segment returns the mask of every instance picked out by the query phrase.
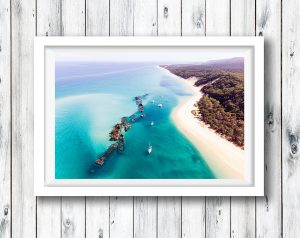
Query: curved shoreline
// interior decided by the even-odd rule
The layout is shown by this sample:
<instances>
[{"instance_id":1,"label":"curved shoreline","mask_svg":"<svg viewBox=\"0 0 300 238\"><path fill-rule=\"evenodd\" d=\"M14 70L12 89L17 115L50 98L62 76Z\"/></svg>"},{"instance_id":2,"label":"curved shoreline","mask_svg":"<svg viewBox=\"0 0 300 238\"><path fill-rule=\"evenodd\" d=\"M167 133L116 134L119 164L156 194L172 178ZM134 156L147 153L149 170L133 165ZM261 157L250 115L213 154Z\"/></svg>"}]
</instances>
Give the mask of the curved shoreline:
<instances>
[{"instance_id":1,"label":"curved shoreline","mask_svg":"<svg viewBox=\"0 0 300 238\"><path fill-rule=\"evenodd\" d=\"M218 178L225 179L243 179L245 175L244 170L244 150L225 139L208 127L205 123L194 117L191 111L197 109L194 105L203 95L200 91L201 87L197 87L193 86L195 80L191 79L185 79L173 74L166 69L159 67L166 71L175 78L186 83L190 89L194 92L193 96L182 100L176 108L171 112L171 117L177 127L196 147L213 172Z\"/></svg>"}]
</instances>

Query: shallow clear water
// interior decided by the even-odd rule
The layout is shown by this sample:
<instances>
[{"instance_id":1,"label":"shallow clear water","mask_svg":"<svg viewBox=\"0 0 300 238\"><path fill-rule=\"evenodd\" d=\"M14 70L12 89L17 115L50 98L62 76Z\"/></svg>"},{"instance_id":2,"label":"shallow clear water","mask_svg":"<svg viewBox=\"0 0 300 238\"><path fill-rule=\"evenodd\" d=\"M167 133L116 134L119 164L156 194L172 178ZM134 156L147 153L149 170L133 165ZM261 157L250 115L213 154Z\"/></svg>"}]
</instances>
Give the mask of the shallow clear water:
<instances>
[{"instance_id":1,"label":"shallow clear water","mask_svg":"<svg viewBox=\"0 0 300 238\"><path fill-rule=\"evenodd\" d=\"M182 133L178 131L170 117L171 112L178 104L181 99L193 95L184 84L153 64L113 64L85 63L62 63L56 62L56 93L55 158L55 178L60 179L106 178L113 179L154 179L167 178L171 179L216 178L213 174L195 147ZM113 153L101 168L95 167L94 163L98 155L102 154L113 141L109 141L109 133L115 123L120 122L121 117L131 115L138 110L133 97L148 93L149 95L144 101L146 118L134 123L129 131L125 133L126 146L123 155ZM149 144L153 147L152 153L148 156L147 151ZM157 103L162 103L164 107L158 108ZM154 126L149 125L153 120Z\"/></svg>"}]
</instances>

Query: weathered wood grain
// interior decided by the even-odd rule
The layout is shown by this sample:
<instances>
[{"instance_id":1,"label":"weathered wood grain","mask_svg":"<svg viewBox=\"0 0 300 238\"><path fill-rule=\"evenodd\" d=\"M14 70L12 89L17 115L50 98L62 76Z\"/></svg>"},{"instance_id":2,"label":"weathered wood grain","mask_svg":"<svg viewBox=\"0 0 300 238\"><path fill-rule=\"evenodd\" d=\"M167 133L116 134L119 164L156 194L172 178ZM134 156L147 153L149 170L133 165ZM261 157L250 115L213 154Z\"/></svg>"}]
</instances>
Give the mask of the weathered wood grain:
<instances>
[{"instance_id":1,"label":"weathered wood grain","mask_svg":"<svg viewBox=\"0 0 300 238\"><path fill-rule=\"evenodd\" d=\"M36 26L37 36L58 36L62 34L61 4L61 0L37 0L37 9Z\"/></svg>"},{"instance_id":2,"label":"weathered wood grain","mask_svg":"<svg viewBox=\"0 0 300 238\"><path fill-rule=\"evenodd\" d=\"M181 206L182 214L182 238L205 237L205 207L205 197L182 197L182 202ZM205 36L205 0L182 0L182 36Z\"/></svg>"},{"instance_id":3,"label":"weathered wood grain","mask_svg":"<svg viewBox=\"0 0 300 238\"><path fill-rule=\"evenodd\" d=\"M205 34L205 0L182 0L182 35L185 36L204 36Z\"/></svg>"},{"instance_id":4,"label":"weathered wood grain","mask_svg":"<svg viewBox=\"0 0 300 238\"><path fill-rule=\"evenodd\" d=\"M56 238L60 238L61 236L61 197L39 197L37 200L37 216L36 223L37 221L36 227L37 231L36 233L38 238L43 238L47 237Z\"/></svg>"},{"instance_id":5,"label":"weathered wood grain","mask_svg":"<svg viewBox=\"0 0 300 238\"><path fill-rule=\"evenodd\" d=\"M228 36L230 33L230 1L228 0L208 0L210 1L206 1L206 35L209 36Z\"/></svg>"},{"instance_id":6,"label":"weathered wood grain","mask_svg":"<svg viewBox=\"0 0 300 238\"><path fill-rule=\"evenodd\" d=\"M62 206L61 217L62 215L61 221L62 225L61 230L61 237L64 238L84 238L85 236L85 207L84 198L80 197L72 197L64 198L63 196L62 201Z\"/></svg>"},{"instance_id":7,"label":"weathered wood grain","mask_svg":"<svg viewBox=\"0 0 300 238\"><path fill-rule=\"evenodd\" d=\"M11 39L12 47L11 52L12 98L12 182L12 237L36 237L36 199L33 192L33 100L33 38L35 35L35 20L36 16L35 1L31 0L24 1L16 0L11 0L11 32L12 36Z\"/></svg>"},{"instance_id":8,"label":"weathered wood grain","mask_svg":"<svg viewBox=\"0 0 300 238\"><path fill-rule=\"evenodd\" d=\"M72 237L80 238L85 237L85 197L62 197L62 216L61 223L62 237ZM62 0L62 34L66 36L84 36L86 31L85 26L85 0Z\"/></svg>"},{"instance_id":9,"label":"weathered wood grain","mask_svg":"<svg viewBox=\"0 0 300 238\"><path fill-rule=\"evenodd\" d=\"M110 238L132 238L133 236L133 198L131 197L111 197L110 200Z\"/></svg>"},{"instance_id":10,"label":"weathered wood grain","mask_svg":"<svg viewBox=\"0 0 300 238\"><path fill-rule=\"evenodd\" d=\"M164 238L168 237L173 238L181 238L181 198L179 197L158 197L158 210L157 231L157 237L160 238Z\"/></svg>"},{"instance_id":11,"label":"weathered wood grain","mask_svg":"<svg viewBox=\"0 0 300 238\"><path fill-rule=\"evenodd\" d=\"M109 236L109 197L87 197L86 200L86 237L108 238Z\"/></svg>"},{"instance_id":12,"label":"weathered wood grain","mask_svg":"<svg viewBox=\"0 0 300 238\"><path fill-rule=\"evenodd\" d=\"M256 34L264 36L265 42L265 129L265 161L264 165L265 179L265 196L256 199L256 229L257 237L281 237L281 172L281 1L277 0L273 1L269 0L257 0L256 3Z\"/></svg>"},{"instance_id":13,"label":"weathered wood grain","mask_svg":"<svg viewBox=\"0 0 300 238\"><path fill-rule=\"evenodd\" d=\"M163 238L168 237L177 238L181 237L181 197L158 197L157 218L157 238ZM158 35L160 36L165 35L163 36L181 35L181 0L170 1L172 0L158 0Z\"/></svg>"},{"instance_id":14,"label":"weathered wood grain","mask_svg":"<svg viewBox=\"0 0 300 238\"><path fill-rule=\"evenodd\" d=\"M207 197L206 202L206 237L230 237L230 198L226 197ZM230 35L230 0L211 0L206 2L206 35L211 36L216 36L220 35L223 36Z\"/></svg>"},{"instance_id":15,"label":"weathered wood grain","mask_svg":"<svg viewBox=\"0 0 300 238\"><path fill-rule=\"evenodd\" d=\"M134 238L157 238L157 197L134 197ZM133 31L135 36L157 36L157 1L139 0L134 2L134 27Z\"/></svg>"},{"instance_id":16,"label":"weathered wood grain","mask_svg":"<svg viewBox=\"0 0 300 238\"><path fill-rule=\"evenodd\" d=\"M37 197L37 217L36 221L37 237L41 238L46 237L53 237L51 238L61 237L61 197ZM57 36L61 35L61 2L58 0L49 0L45 1L41 0L37 0L37 16L36 20L37 34L39 36Z\"/></svg>"},{"instance_id":17,"label":"weathered wood grain","mask_svg":"<svg viewBox=\"0 0 300 238\"><path fill-rule=\"evenodd\" d=\"M133 0L110 0L110 35L113 36L132 36L133 34Z\"/></svg>"},{"instance_id":18,"label":"weathered wood grain","mask_svg":"<svg viewBox=\"0 0 300 238\"><path fill-rule=\"evenodd\" d=\"M10 38L10 1L0 0L0 20L1 24L0 31L0 237L6 238L10 237L11 223L11 194L10 190L11 184L11 136L11 91L10 58L10 49L11 45Z\"/></svg>"},{"instance_id":19,"label":"weathered wood grain","mask_svg":"<svg viewBox=\"0 0 300 238\"><path fill-rule=\"evenodd\" d=\"M230 231L231 227L230 226L230 199L227 197L207 197L206 202L206 237L210 238L221 237L230 237L231 232Z\"/></svg>"},{"instance_id":20,"label":"weathered wood grain","mask_svg":"<svg viewBox=\"0 0 300 238\"><path fill-rule=\"evenodd\" d=\"M86 35L89 36L108 36L109 34L109 0L86 0Z\"/></svg>"},{"instance_id":21,"label":"weathered wood grain","mask_svg":"<svg viewBox=\"0 0 300 238\"><path fill-rule=\"evenodd\" d=\"M251 197L231 197L231 238L241 237L245 237L249 238L251 237L255 237L255 198ZM255 36L255 1L249 0L242 1L236 0L231 0L231 36Z\"/></svg>"},{"instance_id":22,"label":"weathered wood grain","mask_svg":"<svg viewBox=\"0 0 300 238\"><path fill-rule=\"evenodd\" d=\"M300 3L296 0L282 1L282 33L284 37L282 37L282 118L283 122L282 127L282 183L283 225L282 229L283 233L283 237L299 237L300 233L300 217L299 213L300 203L299 199L300 195L299 183L300 177L299 158L300 160L299 151L300 125L300 102L299 98L300 86L300 48L299 44L300 34L300 26L299 22L300 16Z\"/></svg>"},{"instance_id":23,"label":"weathered wood grain","mask_svg":"<svg viewBox=\"0 0 300 238\"><path fill-rule=\"evenodd\" d=\"M110 197L110 221L109 219L110 227L110 238L126 238L133 237L134 223L133 212L133 197ZM110 35L115 36L132 36L134 31L133 12L133 7L134 3L133 0L110 0Z\"/></svg>"},{"instance_id":24,"label":"weathered wood grain","mask_svg":"<svg viewBox=\"0 0 300 238\"><path fill-rule=\"evenodd\" d=\"M135 197L134 200L134 237L137 238L156 238L157 236L157 204L158 198L156 197Z\"/></svg>"},{"instance_id":25,"label":"weathered wood grain","mask_svg":"<svg viewBox=\"0 0 300 238\"><path fill-rule=\"evenodd\" d=\"M204 237L206 232L205 229L205 219L206 219L205 215L206 211L205 202L205 197L182 197L182 238Z\"/></svg>"},{"instance_id":26,"label":"weathered wood grain","mask_svg":"<svg viewBox=\"0 0 300 238\"><path fill-rule=\"evenodd\" d=\"M158 0L158 35L161 36L177 36L181 35L181 0Z\"/></svg>"},{"instance_id":27,"label":"weathered wood grain","mask_svg":"<svg viewBox=\"0 0 300 238\"><path fill-rule=\"evenodd\" d=\"M110 234L110 226L109 222L110 212L109 208L110 204L110 200L109 197L86 197L86 237L108 238ZM86 36L109 36L109 0L100 1L94 0L86 0Z\"/></svg>"},{"instance_id":28,"label":"weathered wood grain","mask_svg":"<svg viewBox=\"0 0 300 238\"><path fill-rule=\"evenodd\" d=\"M231 0L231 5L230 3L231 9L231 35L236 36L254 36L255 34L255 28L256 30L255 21L256 18L255 13L255 1L249 0L240 1L238 0Z\"/></svg>"},{"instance_id":29,"label":"weathered wood grain","mask_svg":"<svg viewBox=\"0 0 300 238\"><path fill-rule=\"evenodd\" d=\"M142 0L138 0L134 2L134 35L137 36L156 36L157 34L157 1Z\"/></svg>"},{"instance_id":30,"label":"weathered wood grain","mask_svg":"<svg viewBox=\"0 0 300 238\"><path fill-rule=\"evenodd\" d=\"M61 12L62 10L62 35L69 36L80 36L85 35L85 0L61 0L62 7Z\"/></svg>"}]
</instances>

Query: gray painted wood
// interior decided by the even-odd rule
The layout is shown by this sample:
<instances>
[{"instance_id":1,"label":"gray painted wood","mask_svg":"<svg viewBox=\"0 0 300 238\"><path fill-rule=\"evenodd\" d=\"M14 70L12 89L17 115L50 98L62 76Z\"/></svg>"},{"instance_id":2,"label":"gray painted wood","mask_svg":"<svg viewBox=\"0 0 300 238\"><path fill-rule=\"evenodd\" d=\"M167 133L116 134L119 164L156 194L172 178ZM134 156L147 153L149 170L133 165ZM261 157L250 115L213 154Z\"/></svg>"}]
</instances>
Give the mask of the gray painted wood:
<instances>
[{"instance_id":1,"label":"gray painted wood","mask_svg":"<svg viewBox=\"0 0 300 238\"><path fill-rule=\"evenodd\" d=\"M134 238L157 238L157 197L134 197ZM134 36L157 36L157 31L158 27L157 20L157 1L140 0L136 0L134 3Z\"/></svg>"},{"instance_id":2,"label":"gray painted wood","mask_svg":"<svg viewBox=\"0 0 300 238\"><path fill-rule=\"evenodd\" d=\"M182 233L181 228L181 198L179 197L159 197L158 200L158 206L157 210L158 214L157 223L157 237L160 238L180 238Z\"/></svg>"},{"instance_id":3,"label":"gray painted wood","mask_svg":"<svg viewBox=\"0 0 300 238\"><path fill-rule=\"evenodd\" d=\"M157 210L157 237L160 238L170 237L175 238L181 237L181 197L158 197ZM169 0L158 0L158 36L175 36L181 35L181 2L178 0L173 1Z\"/></svg>"},{"instance_id":4,"label":"gray painted wood","mask_svg":"<svg viewBox=\"0 0 300 238\"><path fill-rule=\"evenodd\" d=\"M300 102L299 98L300 84L300 73L299 68L300 56L299 58L300 50L299 42L300 36L299 14L300 6L299 1L292 0L282 2L282 33L284 37L282 39L282 118L283 121L282 126L282 183L283 223L282 232L283 230L283 237L298 237L300 233L300 216L298 212L300 205L299 196L300 198L299 181L300 177L299 158L300 160L299 151L300 125L299 121L300 115Z\"/></svg>"},{"instance_id":5,"label":"gray painted wood","mask_svg":"<svg viewBox=\"0 0 300 238\"><path fill-rule=\"evenodd\" d=\"M12 217L11 222L12 232L12 237L36 237L36 199L33 194L33 102L33 38L36 34L35 25L36 14L35 1L31 0L24 1L16 0L11 0L11 41L12 47L11 51L12 99L12 162L12 205Z\"/></svg>"},{"instance_id":6,"label":"gray painted wood","mask_svg":"<svg viewBox=\"0 0 300 238\"><path fill-rule=\"evenodd\" d=\"M212 238L215 237L230 237L231 230L230 221L230 197L208 197L206 200L206 237ZM206 2L206 35L211 36L230 35L230 0L213 0Z\"/></svg>"},{"instance_id":7,"label":"gray painted wood","mask_svg":"<svg viewBox=\"0 0 300 238\"><path fill-rule=\"evenodd\" d=\"M110 225L110 238L132 238L133 236L133 203L133 198L131 197L111 197L110 200L110 221L109 219Z\"/></svg>"},{"instance_id":8,"label":"gray painted wood","mask_svg":"<svg viewBox=\"0 0 300 238\"><path fill-rule=\"evenodd\" d=\"M134 220L133 215L134 214L133 197L110 197L110 237L113 238L126 238L133 237L134 224ZM110 36L132 36L134 32L134 21L133 12L134 0L110 0Z\"/></svg>"},{"instance_id":9,"label":"gray painted wood","mask_svg":"<svg viewBox=\"0 0 300 238\"><path fill-rule=\"evenodd\" d=\"M86 197L86 237L91 237L104 238L109 237L110 233L110 226L109 222L110 212L110 201L109 197ZM99 0L86 0L86 36L109 36L109 0L97 1Z\"/></svg>"},{"instance_id":10,"label":"gray painted wood","mask_svg":"<svg viewBox=\"0 0 300 238\"><path fill-rule=\"evenodd\" d=\"M61 237L61 197L37 197L37 237L41 238L45 237L49 237L56 238ZM46 0L48 1L41 0L37 0L37 15L36 19L37 35L40 36L57 36L61 35L61 5L59 0Z\"/></svg>"},{"instance_id":11,"label":"gray painted wood","mask_svg":"<svg viewBox=\"0 0 300 238\"><path fill-rule=\"evenodd\" d=\"M155 237L202 237L205 232L207 237L280 237L282 232L284 237L298 237L300 232L297 212L299 208L297 183L299 176L298 162L299 110L297 95L299 72L298 73L299 3L295 0L282 1L260 0L253 1L223 0L174 0L143 1L133 0L64 0L10 1L0 0L0 124L0 237ZM180 198L176 197L160 198L143 197L111 198L34 198L33 193L33 40L34 34L51 36L56 35L181 35L253 35L253 25L256 21L256 34L265 36L265 148L266 197L256 198L256 205L252 198L230 198L208 198L193 198ZM282 78L283 126L281 130L281 74ZM256 5L256 16L253 16L253 9ZM281 71L281 52L282 54L282 74ZM281 165L281 148L282 152L282 172ZM281 147L281 133L283 138Z\"/></svg>"},{"instance_id":12,"label":"gray painted wood","mask_svg":"<svg viewBox=\"0 0 300 238\"><path fill-rule=\"evenodd\" d=\"M11 181L10 177L11 171L11 86L10 63L10 51L11 47L10 36L10 5L8 1L4 1L0 0L0 20L1 24L0 31L0 237L6 238L10 237L11 221L11 191L10 193Z\"/></svg>"},{"instance_id":13,"label":"gray painted wood","mask_svg":"<svg viewBox=\"0 0 300 238\"><path fill-rule=\"evenodd\" d=\"M281 1L277 0L273 1L269 0L258 0L256 3L256 34L264 36L265 42L265 123L265 161L264 165L265 181L265 196L256 199L256 231L257 237L280 237L282 230L281 182L281 36L281 21Z\"/></svg>"},{"instance_id":14,"label":"gray painted wood","mask_svg":"<svg viewBox=\"0 0 300 238\"><path fill-rule=\"evenodd\" d=\"M182 197L182 222L182 238L205 237L206 229L206 202L204 197ZM182 36L205 36L205 0L182 0Z\"/></svg>"},{"instance_id":15,"label":"gray painted wood","mask_svg":"<svg viewBox=\"0 0 300 238\"><path fill-rule=\"evenodd\" d=\"M62 197L61 218L61 234L63 238L71 237L74 238L81 238L85 237L85 197ZM85 10L85 0L62 0L61 17L62 15L62 35L67 36L84 36L86 31L85 24L86 17Z\"/></svg>"},{"instance_id":16,"label":"gray painted wood","mask_svg":"<svg viewBox=\"0 0 300 238\"><path fill-rule=\"evenodd\" d=\"M231 197L231 238L241 237L245 237L249 238L251 237L255 237L255 198L251 197ZM236 0L231 0L231 36L242 36L244 35L249 36L255 36L255 1L249 0L242 1Z\"/></svg>"}]
</instances>

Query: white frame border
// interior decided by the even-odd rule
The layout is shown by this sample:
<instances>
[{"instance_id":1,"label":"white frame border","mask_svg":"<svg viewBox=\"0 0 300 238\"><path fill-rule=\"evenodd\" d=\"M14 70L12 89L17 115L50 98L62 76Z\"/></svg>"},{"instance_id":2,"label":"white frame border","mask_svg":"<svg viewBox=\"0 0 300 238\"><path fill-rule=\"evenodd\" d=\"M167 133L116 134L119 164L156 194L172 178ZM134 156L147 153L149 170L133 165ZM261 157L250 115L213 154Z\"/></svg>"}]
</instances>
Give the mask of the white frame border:
<instances>
[{"instance_id":1,"label":"white frame border","mask_svg":"<svg viewBox=\"0 0 300 238\"><path fill-rule=\"evenodd\" d=\"M263 37L35 37L34 44L34 150L34 192L35 196L264 196L264 130L264 71L264 44ZM69 186L55 185L48 186L45 182L45 144L44 146L45 126L44 108L45 102L45 93L46 89L44 80L37 80L45 77L45 46L242 46L252 46L254 49L254 100L254 139L254 168L254 183L250 186L216 186L204 185L200 187L190 184L190 186L108 186L95 187L98 185L80 186L70 184Z\"/></svg>"}]
</instances>

